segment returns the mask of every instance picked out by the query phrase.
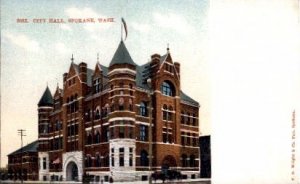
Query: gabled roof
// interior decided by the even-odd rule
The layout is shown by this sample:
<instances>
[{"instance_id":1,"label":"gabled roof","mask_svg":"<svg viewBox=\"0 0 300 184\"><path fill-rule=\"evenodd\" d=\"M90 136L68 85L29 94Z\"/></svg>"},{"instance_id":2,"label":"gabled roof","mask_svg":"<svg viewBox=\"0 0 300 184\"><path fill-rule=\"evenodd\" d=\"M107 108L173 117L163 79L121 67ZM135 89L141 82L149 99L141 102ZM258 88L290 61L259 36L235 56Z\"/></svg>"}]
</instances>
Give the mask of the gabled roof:
<instances>
[{"instance_id":1,"label":"gabled roof","mask_svg":"<svg viewBox=\"0 0 300 184\"><path fill-rule=\"evenodd\" d=\"M27 144L27 145L23 147L23 153L28 152L37 152L38 144L38 140L37 140L29 144ZM8 156L11 155L18 154L22 152L22 148L19 149L9 154Z\"/></svg>"},{"instance_id":2,"label":"gabled roof","mask_svg":"<svg viewBox=\"0 0 300 184\"><path fill-rule=\"evenodd\" d=\"M136 65L132 59L123 41L121 41L111 61L109 65L110 66L111 66L115 64L130 64L134 66L136 66Z\"/></svg>"},{"instance_id":3,"label":"gabled roof","mask_svg":"<svg viewBox=\"0 0 300 184\"><path fill-rule=\"evenodd\" d=\"M38 106L53 106L53 98L49 89L47 85L47 87L45 91L38 104Z\"/></svg>"}]
</instances>

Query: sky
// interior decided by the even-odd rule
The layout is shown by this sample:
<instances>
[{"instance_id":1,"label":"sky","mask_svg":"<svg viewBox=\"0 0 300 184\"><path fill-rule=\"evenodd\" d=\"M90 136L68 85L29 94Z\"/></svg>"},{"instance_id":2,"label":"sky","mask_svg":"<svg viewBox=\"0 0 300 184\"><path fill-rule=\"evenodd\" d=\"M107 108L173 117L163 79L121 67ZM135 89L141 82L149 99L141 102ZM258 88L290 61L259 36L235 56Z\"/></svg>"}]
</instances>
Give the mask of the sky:
<instances>
[{"instance_id":1,"label":"sky","mask_svg":"<svg viewBox=\"0 0 300 184\"><path fill-rule=\"evenodd\" d=\"M97 61L97 53L99 53L99 63L108 66L121 39L121 16L125 19L128 29L128 36L125 40L125 44L135 63L140 65L146 63L154 53L165 54L168 44L173 60L181 63L181 89L201 104L200 121L201 135L210 135L210 82L208 60L208 1L149 1L145 2L135 1L41 1L14 1L3 0L1 4L1 126L1 166L5 166L7 162L7 155L20 147L20 138L17 133L17 129L26 129L26 136L24 140L24 145L37 139L37 104L47 85L54 94L57 84L62 88L62 74L68 71L71 62L70 58L73 53L75 63L86 62L89 68L94 69ZM68 23L68 18L113 18L115 22L82 24ZM34 23L34 19L64 19L66 23ZM17 23L17 19L27 19L29 23Z\"/></svg>"},{"instance_id":2,"label":"sky","mask_svg":"<svg viewBox=\"0 0 300 184\"><path fill-rule=\"evenodd\" d=\"M79 1L73 2L57 1L33 3L33 1L6 1L1 1L1 115L2 137L2 167L6 161L6 154L16 149L20 143L16 130L21 127L27 130L26 142L29 142L37 138L37 112L36 105L47 84L53 93L58 81L61 87L62 74L68 70L72 52L76 62L86 61L91 68L95 67L97 53L100 53L100 63L108 65L120 40L120 18L124 17L128 27L128 36L125 43L134 61L139 64L147 62L153 53L165 54L168 43L173 60L181 62L181 78L182 90L201 103L200 114L200 127L202 135L211 135L212 165L212 183L238 184L243 183L273 184L291 183L292 127L292 111L296 111L296 171L298 176L296 180L300 183L300 123L300 21L299 0L221 0L201 1L148 1L141 3L137 1L100 1L96 4L89 1ZM103 23L92 26L84 24L66 24L62 25L46 24L17 24L16 19L21 17L30 18L59 18L80 17L85 15L96 17L115 17L115 23Z\"/></svg>"}]
</instances>

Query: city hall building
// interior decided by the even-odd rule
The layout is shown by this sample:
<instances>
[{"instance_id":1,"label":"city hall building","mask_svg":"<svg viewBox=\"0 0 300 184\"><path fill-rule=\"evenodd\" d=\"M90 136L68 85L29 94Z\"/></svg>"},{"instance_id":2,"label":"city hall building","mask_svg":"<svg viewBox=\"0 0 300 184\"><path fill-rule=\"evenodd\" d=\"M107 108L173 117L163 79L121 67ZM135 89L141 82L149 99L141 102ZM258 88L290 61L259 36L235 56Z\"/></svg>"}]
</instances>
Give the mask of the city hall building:
<instances>
[{"instance_id":1,"label":"city hall building","mask_svg":"<svg viewBox=\"0 0 300 184\"><path fill-rule=\"evenodd\" d=\"M137 65L132 59L123 41L121 41L108 67L99 63L99 58L93 69L88 68L87 64L83 62L76 64L73 57L68 72L63 74L63 90L57 86L53 96L47 86L38 104L38 144L39 180L75 180L82 181L84 176L94 177L96 181L108 181L110 177L115 181L123 181L144 180L148 179L151 167L152 172L166 170L175 170L179 171L188 178L199 177L199 124L199 103L181 91L180 74L180 64L173 61L168 47L165 55L153 54L150 61L142 65Z\"/></svg>"}]
</instances>

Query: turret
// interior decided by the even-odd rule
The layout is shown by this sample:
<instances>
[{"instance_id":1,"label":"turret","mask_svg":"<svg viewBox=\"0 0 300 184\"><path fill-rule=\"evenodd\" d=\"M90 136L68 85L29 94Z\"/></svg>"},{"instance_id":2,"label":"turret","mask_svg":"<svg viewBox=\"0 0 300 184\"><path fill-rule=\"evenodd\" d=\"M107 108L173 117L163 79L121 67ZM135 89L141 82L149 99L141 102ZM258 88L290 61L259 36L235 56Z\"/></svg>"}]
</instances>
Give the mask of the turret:
<instances>
[{"instance_id":1,"label":"turret","mask_svg":"<svg viewBox=\"0 0 300 184\"><path fill-rule=\"evenodd\" d=\"M49 116L50 114L53 110L53 105L54 103L53 98L49 89L48 86L47 87L42 96L38 104L38 123L39 127L38 131L39 143L39 151L47 151L49 147L49 144L47 139L42 139L48 137L50 121Z\"/></svg>"}]
</instances>

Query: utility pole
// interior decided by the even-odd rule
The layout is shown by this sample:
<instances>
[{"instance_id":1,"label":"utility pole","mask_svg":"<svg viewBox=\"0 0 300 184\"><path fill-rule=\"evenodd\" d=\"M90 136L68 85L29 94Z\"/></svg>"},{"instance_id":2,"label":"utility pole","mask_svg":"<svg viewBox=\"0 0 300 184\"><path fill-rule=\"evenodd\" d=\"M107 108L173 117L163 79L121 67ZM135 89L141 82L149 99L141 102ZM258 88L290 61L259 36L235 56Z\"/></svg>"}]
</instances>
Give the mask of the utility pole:
<instances>
[{"instance_id":1,"label":"utility pole","mask_svg":"<svg viewBox=\"0 0 300 184\"><path fill-rule=\"evenodd\" d=\"M147 81L148 87L150 88L148 93L149 101L149 131L148 129L149 135L148 134L149 140L149 174L150 172L149 177L149 184L152 184L152 157L153 153L152 148L152 95L151 97L152 89L152 85L151 78L148 78Z\"/></svg>"},{"instance_id":2,"label":"utility pole","mask_svg":"<svg viewBox=\"0 0 300 184\"><path fill-rule=\"evenodd\" d=\"M23 159L23 136L27 136L25 135L25 131L27 130L21 129L18 130L18 135L20 135L21 139L21 183L23 183L23 163L22 165Z\"/></svg>"}]
</instances>

